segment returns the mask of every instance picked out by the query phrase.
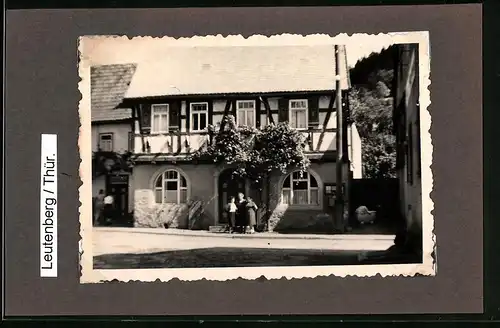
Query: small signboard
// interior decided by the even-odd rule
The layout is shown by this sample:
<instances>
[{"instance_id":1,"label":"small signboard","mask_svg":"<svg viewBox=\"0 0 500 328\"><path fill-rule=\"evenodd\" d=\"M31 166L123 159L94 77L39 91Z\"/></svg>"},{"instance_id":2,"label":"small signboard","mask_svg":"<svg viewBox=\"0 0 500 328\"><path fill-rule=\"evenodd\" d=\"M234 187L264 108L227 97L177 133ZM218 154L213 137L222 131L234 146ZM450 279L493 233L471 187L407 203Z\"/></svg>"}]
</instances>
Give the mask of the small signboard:
<instances>
[{"instance_id":1,"label":"small signboard","mask_svg":"<svg viewBox=\"0 0 500 328\"><path fill-rule=\"evenodd\" d=\"M337 191L336 187L337 189L336 183L325 183L324 186L325 187L324 190L325 194L328 195L336 196ZM342 193L345 194L345 184L343 184L342 187Z\"/></svg>"},{"instance_id":2,"label":"small signboard","mask_svg":"<svg viewBox=\"0 0 500 328\"><path fill-rule=\"evenodd\" d=\"M335 207L335 203L337 195L337 187L336 183L325 183L324 186L324 193L325 193L329 208L330 207ZM345 197L345 184L343 184L342 187L342 192Z\"/></svg>"},{"instance_id":3,"label":"small signboard","mask_svg":"<svg viewBox=\"0 0 500 328\"><path fill-rule=\"evenodd\" d=\"M109 181L111 185L128 185L128 175L124 174L121 174L117 175L110 175L109 177Z\"/></svg>"}]
</instances>

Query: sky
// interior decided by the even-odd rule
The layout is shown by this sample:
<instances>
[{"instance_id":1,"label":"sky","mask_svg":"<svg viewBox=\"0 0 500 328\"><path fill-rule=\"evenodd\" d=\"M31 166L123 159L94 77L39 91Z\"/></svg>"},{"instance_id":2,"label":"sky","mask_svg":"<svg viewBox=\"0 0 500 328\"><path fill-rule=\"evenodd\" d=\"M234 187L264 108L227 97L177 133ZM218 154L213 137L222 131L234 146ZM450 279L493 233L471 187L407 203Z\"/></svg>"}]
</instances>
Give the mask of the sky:
<instances>
[{"instance_id":1,"label":"sky","mask_svg":"<svg viewBox=\"0 0 500 328\"><path fill-rule=\"evenodd\" d=\"M87 57L92 59L93 65L136 62L138 58L144 58L153 52L164 52L168 47L194 43L223 45L230 46L236 44L249 45L248 40L236 37L230 40L220 40L223 39L214 36L210 41L198 36L193 39L167 40L159 39L137 38L130 40L126 38L116 39L86 39L84 52ZM390 36L382 34L376 35L360 34L356 34L350 37L344 36L341 42L346 46L348 66L352 67L361 59L368 56L373 52L378 52L394 43ZM297 39L297 36L279 37L278 41L290 44L291 43L295 44L296 40L300 43L310 44L321 43L331 43L333 39L328 36L322 35L315 38L308 38ZM254 45L273 44L277 43L275 38L273 41L263 36L262 39L252 40Z\"/></svg>"}]
</instances>

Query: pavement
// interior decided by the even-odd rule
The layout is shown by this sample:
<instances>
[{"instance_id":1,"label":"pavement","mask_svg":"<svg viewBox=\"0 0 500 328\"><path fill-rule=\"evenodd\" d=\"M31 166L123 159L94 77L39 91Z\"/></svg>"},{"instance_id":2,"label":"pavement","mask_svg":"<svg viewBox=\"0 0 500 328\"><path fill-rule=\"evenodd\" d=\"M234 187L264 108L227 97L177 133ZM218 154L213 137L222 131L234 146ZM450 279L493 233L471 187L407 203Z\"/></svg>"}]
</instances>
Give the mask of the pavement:
<instances>
[{"instance_id":1,"label":"pavement","mask_svg":"<svg viewBox=\"0 0 500 328\"><path fill-rule=\"evenodd\" d=\"M209 249L221 248L228 249L278 249L291 250L346 251L360 253L371 251L384 251L394 244L394 235L371 235L365 234L361 235L349 234L324 235L312 234L281 234L268 232L251 234L232 234L214 233L206 231L198 231L175 229L143 228L125 228L93 227L93 255L98 256L108 254L148 254L158 252Z\"/></svg>"}]
</instances>

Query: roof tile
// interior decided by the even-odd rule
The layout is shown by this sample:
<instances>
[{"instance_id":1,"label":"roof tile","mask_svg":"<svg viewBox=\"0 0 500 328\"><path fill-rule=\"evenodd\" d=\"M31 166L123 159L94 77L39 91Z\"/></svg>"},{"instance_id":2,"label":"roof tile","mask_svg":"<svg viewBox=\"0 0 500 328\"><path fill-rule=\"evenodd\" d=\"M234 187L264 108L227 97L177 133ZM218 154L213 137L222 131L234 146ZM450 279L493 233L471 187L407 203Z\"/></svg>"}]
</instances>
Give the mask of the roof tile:
<instances>
[{"instance_id":1,"label":"roof tile","mask_svg":"<svg viewBox=\"0 0 500 328\"><path fill-rule=\"evenodd\" d=\"M261 93L300 91L322 91L335 89L336 74L334 45L291 45L289 46L227 46L171 47L168 52L160 53L151 53L150 58L146 58L138 63L137 70L126 94L125 98L135 98L176 95L247 93ZM341 86L344 90L349 88L348 71L345 46L341 46L341 60L342 64L340 68Z\"/></svg>"},{"instance_id":2,"label":"roof tile","mask_svg":"<svg viewBox=\"0 0 500 328\"><path fill-rule=\"evenodd\" d=\"M136 70L137 64L115 64L113 65L104 65L91 67L91 118L92 122L101 121L109 121L126 119L131 118L131 110L124 108L116 108L119 103L123 100L124 96L128 89L132 78Z\"/></svg>"}]
</instances>

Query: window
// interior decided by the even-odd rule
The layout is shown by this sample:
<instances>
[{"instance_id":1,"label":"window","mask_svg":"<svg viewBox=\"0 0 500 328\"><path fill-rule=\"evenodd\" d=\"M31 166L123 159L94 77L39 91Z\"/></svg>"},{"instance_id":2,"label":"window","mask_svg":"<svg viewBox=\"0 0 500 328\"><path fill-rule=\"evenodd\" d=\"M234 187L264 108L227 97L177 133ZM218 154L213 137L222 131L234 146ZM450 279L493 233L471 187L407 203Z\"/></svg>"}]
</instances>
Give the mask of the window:
<instances>
[{"instance_id":1,"label":"window","mask_svg":"<svg viewBox=\"0 0 500 328\"><path fill-rule=\"evenodd\" d=\"M154 104L156 105L152 105L151 110L152 113L151 118L152 122L151 125L152 129L151 133L164 133L168 132L168 124L169 126L168 117L168 112L169 108L168 104Z\"/></svg>"},{"instance_id":2,"label":"window","mask_svg":"<svg viewBox=\"0 0 500 328\"><path fill-rule=\"evenodd\" d=\"M237 125L240 126L246 126L255 127L255 101L251 100L247 100L243 101L237 101L237 108L236 115Z\"/></svg>"},{"instance_id":3,"label":"window","mask_svg":"<svg viewBox=\"0 0 500 328\"><path fill-rule=\"evenodd\" d=\"M318 183L314 177L309 173L305 171L301 176L300 172L293 172L292 174L288 175L284 181L282 191L282 203L289 205L320 205L319 195L320 197Z\"/></svg>"},{"instance_id":4,"label":"window","mask_svg":"<svg viewBox=\"0 0 500 328\"><path fill-rule=\"evenodd\" d=\"M207 128L208 116L208 103L191 103L190 105L191 117L192 127L192 131L203 131Z\"/></svg>"},{"instance_id":5,"label":"window","mask_svg":"<svg viewBox=\"0 0 500 328\"><path fill-rule=\"evenodd\" d=\"M301 100L290 100L289 106L290 118L290 126L293 128L302 129L306 129L308 124L307 120L308 106L308 101L303 99Z\"/></svg>"},{"instance_id":6,"label":"window","mask_svg":"<svg viewBox=\"0 0 500 328\"><path fill-rule=\"evenodd\" d=\"M168 170L160 175L157 179L155 183L155 202L161 204L183 204L187 203L187 182L185 178L182 174L175 170Z\"/></svg>"},{"instance_id":7,"label":"window","mask_svg":"<svg viewBox=\"0 0 500 328\"><path fill-rule=\"evenodd\" d=\"M113 150L113 134L111 133L102 133L100 134L99 135L99 147L101 151L110 152L114 151Z\"/></svg>"}]
</instances>

